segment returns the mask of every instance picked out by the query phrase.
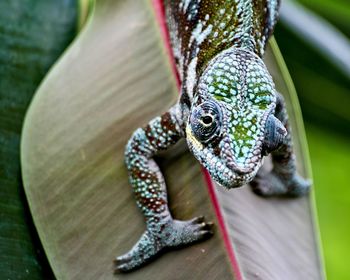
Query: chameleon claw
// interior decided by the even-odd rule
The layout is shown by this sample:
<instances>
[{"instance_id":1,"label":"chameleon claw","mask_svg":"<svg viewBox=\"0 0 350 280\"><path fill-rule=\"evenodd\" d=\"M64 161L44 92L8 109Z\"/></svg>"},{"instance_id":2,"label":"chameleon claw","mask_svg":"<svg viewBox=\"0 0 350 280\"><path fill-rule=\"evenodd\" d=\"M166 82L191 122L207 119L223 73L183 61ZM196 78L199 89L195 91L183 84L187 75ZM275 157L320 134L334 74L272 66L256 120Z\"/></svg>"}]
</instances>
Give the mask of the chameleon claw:
<instances>
[{"instance_id":1,"label":"chameleon claw","mask_svg":"<svg viewBox=\"0 0 350 280\"><path fill-rule=\"evenodd\" d=\"M128 271L128 266L125 264L121 265L119 265L114 268L114 274L118 274Z\"/></svg>"},{"instance_id":2,"label":"chameleon claw","mask_svg":"<svg viewBox=\"0 0 350 280\"><path fill-rule=\"evenodd\" d=\"M291 185L288 190L287 195L293 197L297 197L305 195L308 193L309 193L311 185L312 185L312 181L308 179L304 179L298 175L296 175L295 177L294 175L293 181Z\"/></svg>"},{"instance_id":3,"label":"chameleon claw","mask_svg":"<svg viewBox=\"0 0 350 280\"><path fill-rule=\"evenodd\" d=\"M207 222L206 224L209 228L213 228L214 224L213 222Z\"/></svg>"},{"instance_id":4,"label":"chameleon claw","mask_svg":"<svg viewBox=\"0 0 350 280\"><path fill-rule=\"evenodd\" d=\"M209 222L205 222L205 220L204 216L200 216L195 218L194 218L189 221L189 225L190 224L193 226L197 226L199 230L211 230L214 224L215 223Z\"/></svg>"},{"instance_id":5,"label":"chameleon claw","mask_svg":"<svg viewBox=\"0 0 350 280\"><path fill-rule=\"evenodd\" d=\"M209 231L205 231L204 235L206 236L204 237L210 237L214 235L214 232L211 230L207 230Z\"/></svg>"},{"instance_id":6,"label":"chameleon claw","mask_svg":"<svg viewBox=\"0 0 350 280\"><path fill-rule=\"evenodd\" d=\"M202 222L204 223L199 224L199 229L202 230L211 230L213 225L213 223L208 223Z\"/></svg>"},{"instance_id":7,"label":"chameleon claw","mask_svg":"<svg viewBox=\"0 0 350 280\"><path fill-rule=\"evenodd\" d=\"M122 257L124 256L116 258L113 262L116 266L118 266L130 260L130 257Z\"/></svg>"},{"instance_id":8,"label":"chameleon claw","mask_svg":"<svg viewBox=\"0 0 350 280\"><path fill-rule=\"evenodd\" d=\"M200 216L196 217L190 220L190 223L194 224L198 224L199 223L204 222L205 218L204 216Z\"/></svg>"},{"instance_id":9,"label":"chameleon claw","mask_svg":"<svg viewBox=\"0 0 350 280\"><path fill-rule=\"evenodd\" d=\"M212 236L213 236L214 232L210 230L202 230L198 232L199 239L198 240L206 239Z\"/></svg>"}]
</instances>

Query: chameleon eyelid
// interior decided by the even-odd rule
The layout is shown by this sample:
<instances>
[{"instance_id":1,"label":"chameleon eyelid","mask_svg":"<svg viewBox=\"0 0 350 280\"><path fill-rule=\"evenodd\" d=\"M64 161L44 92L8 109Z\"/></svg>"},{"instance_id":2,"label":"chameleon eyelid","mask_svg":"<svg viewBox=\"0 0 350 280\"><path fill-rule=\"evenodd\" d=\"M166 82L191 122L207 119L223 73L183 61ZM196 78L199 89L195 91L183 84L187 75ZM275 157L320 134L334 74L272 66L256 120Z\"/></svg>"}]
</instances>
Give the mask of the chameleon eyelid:
<instances>
[{"instance_id":1,"label":"chameleon eyelid","mask_svg":"<svg viewBox=\"0 0 350 280\"><path fill-rule=\"evenodd\" d=\"M194 135L200 142L205 143L220 135L221 129L222 111L219 104L212 100L208 100L200 104L193 109L190 118L191 129ZM206 116L208 119L207 123L205 120Z\"/></svg>"}]
</instances>

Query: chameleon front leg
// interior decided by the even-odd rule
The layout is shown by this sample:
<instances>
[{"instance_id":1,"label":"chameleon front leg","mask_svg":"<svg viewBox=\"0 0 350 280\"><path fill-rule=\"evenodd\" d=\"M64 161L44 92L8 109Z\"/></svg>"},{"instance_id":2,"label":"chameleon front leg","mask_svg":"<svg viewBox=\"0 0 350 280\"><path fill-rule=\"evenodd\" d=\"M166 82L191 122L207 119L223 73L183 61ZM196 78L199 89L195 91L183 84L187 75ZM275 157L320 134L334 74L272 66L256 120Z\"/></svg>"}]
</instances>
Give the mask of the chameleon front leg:
<instances>
[{"instance_id":1,"label":"chameleon front leg","mask_svg":"<svg viewBox=\"0 0 350 280\"><path fill-rule=\"evenodd\" d=\"M149 261L165 248L187 244L212 236L211 223L205 223L203 217L198 217L188 221L173 220L168 207L166 187L163 177L156 163L152 158L158 151L166 149L175 144L183 135L183 130L180 124L178 116L179 109L177 104L167 112L151 121L146 127L137 129L130 139L126 147L125 156L126 165L129 172L129 176L130 182L133 188L138 207L142 210L146 221L146 229L139 240L129 252L115 259L115 272L128 271L138 267Z\"/></svg>"},{"instance_id":2,"label":"chameleon front leg","mask_svg":"<svg viewBox=\"0 0 350 280\"><path fill-rule=\"evenodd\" d=\"M288 120L288 116L282 95L278 94L277 97L277 101L275 113L275 117L281 121L287 131L287 135L279 148L271 153L273 166L272 171L266 174L261 174L260 171L251 183L254 191L258 194L264 196L276 196L280 195L293 196L300 196L308 192L311 184L311 182L302 178L297 172L295 155L293 149L291 129Z\"/></svg>"}]
</instances>

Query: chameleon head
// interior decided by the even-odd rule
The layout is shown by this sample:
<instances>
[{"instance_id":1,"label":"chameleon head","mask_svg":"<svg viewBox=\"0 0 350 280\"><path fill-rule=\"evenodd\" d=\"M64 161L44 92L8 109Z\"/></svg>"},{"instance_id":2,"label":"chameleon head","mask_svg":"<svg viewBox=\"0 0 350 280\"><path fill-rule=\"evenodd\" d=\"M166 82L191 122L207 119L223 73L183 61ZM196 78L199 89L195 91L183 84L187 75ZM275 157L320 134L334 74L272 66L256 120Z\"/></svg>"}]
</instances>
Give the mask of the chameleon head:
<instances>
[{"instance_id":1,"label":"chameleon head","mask_svg":"<svg viewBox=\"0 0 350 280\"><path fill-rule=\"evenodd\" d=\"M195 92L194 99L186 126L186 137L189 148L194 155L207 170L215 181L228 188L239 187L253 179L262 163L263 157L281 145L287 133L283 125L274 115L276 104L276 93L272 79L263 62L259 57L249 51L237 49L225 52L216 57L210 62L198 81Z\"/></svg>"}]
</instances>

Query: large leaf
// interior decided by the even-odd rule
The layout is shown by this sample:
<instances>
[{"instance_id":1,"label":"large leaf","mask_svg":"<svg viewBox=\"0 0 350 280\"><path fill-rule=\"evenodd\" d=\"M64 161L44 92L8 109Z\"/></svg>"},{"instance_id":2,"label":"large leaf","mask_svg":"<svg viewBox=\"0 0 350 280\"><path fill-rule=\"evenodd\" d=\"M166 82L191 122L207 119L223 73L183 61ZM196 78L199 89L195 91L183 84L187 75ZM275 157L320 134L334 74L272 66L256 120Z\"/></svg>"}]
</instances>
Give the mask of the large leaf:
<instances>
[{"instance_id":1,"label":"large leaf","mask_svg":"<svg viewBox=\"0 0 350 280\"><path fill-rule=\"evenodd\" d=\"M38 85L49 68L72 39L76 31L77 13L77 5L75 0L5 0L0 2L0 108L0 143L1 148L0 159L0 211L1 215L0 222L0 279L38 279L50 277L49 270L42 266L47 266L39 245L23 192L20 174L19 145L23 119L28 104Z\"/></svg>"},{"instance_id":2,"label":"large leaf","mask_svg":"<svg viewBox=\"0 0 350 280\"><path fill-rule=\"evenodd\" d=\"M143 218L136 206L123 162L124 146L132 131L173 104L178 95L172 72L150 1L127 1L101 0L96 2L96 6L88 25L75 43L51 72L37 93L26 119L22 144L23 174L26 192L39 234L55 274L60 279L123 279L241 279L239 275L269 275L268 279L298 279L302 270L307 271L308 279L323 279L312 217L312 208L307 197L301 199L265 200L252 194L248 188L226 192L221 189L217 192L207 187L199 166L185 149L182 143L158 159L167 180L171 211L178 219L188 219L194 216L204 214L219 226L215 236L207 241L184 249L168 253L149 265L130 274L113 276L112 258L127 251L137 240L144 229ZM296 142L301 171L305 176L308 162L302 125L294 93L285 83L286 78L271 52L268 57L269 65L279 89L285 94L290 109L294 106L295 113L291 115L294 129L300 136ZM236 251L239 265L234 267L226 246L233 247ZM258 233L249 226L251 219L262 230ZM244 237L235 225L248 229ZM212 207L218 201L223 202L223 207ZM230 234L226 241L222 236L225 232ZM286 230L293 220L293 230ZM246 203L259 206L247 207ZM273 256L264 257L264 252ZM290 252L295 247L296 253Z\"/></svg>"}]
</instances>

